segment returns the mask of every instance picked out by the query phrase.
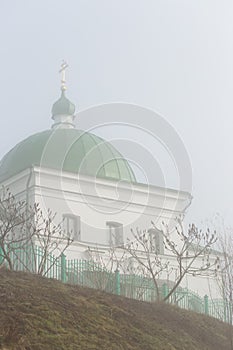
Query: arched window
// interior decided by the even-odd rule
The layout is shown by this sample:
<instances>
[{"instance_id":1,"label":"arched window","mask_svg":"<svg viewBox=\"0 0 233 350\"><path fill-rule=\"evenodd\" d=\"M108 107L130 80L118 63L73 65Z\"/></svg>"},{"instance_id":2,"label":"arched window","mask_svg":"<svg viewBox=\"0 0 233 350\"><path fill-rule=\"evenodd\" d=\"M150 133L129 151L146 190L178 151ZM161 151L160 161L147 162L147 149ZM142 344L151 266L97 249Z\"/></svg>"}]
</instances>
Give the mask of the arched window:
<instances>
[{"instance_id":1,"label":"arched window","mask_svg":"<svg viewBox=\"0 0 233 350\"><path fill-rule=\"evenodd\" d=\"M63 223L64 231L70 234L72 239L75 241L80 241L81 239L81 223L80 216L78 216L71 214L64 214L63 217Z\"/></svg>"},{"instance_id":2,"label":"arched window","mask_svg":"<svg viewBox=\"0 0 233 350\"><path fill-rule=\"evenodd\" d=\"M108 235L109 245L112 246L120 246L124 244L123 231L123 224L118 222L108 221L106 224L108 228Z\"/></svg>"}]
</instances>

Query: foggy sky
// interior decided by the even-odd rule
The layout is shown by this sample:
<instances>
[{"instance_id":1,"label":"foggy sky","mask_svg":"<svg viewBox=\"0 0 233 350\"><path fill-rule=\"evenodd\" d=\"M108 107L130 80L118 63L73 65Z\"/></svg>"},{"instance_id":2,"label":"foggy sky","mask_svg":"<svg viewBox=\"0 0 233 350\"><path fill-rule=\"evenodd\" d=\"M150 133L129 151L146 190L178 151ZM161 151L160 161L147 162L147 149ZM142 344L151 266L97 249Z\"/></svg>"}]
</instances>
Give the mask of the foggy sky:
<instances>
[{"instance_id":1,"label":"foggy sky","mask_svg":"<svg viewBox=\"0 0 233 350\"><path fill-rule=\"evenodd\" d=\"M66 59L70 67L67 74L68 88L67 94L80 110L99 104L113 102L124 102L136 104L156 111L163 116L176 131L183 142L190 157L193 173L193 202L187 219L198 223L209 218L218 210L233 227L233 163L232 159L233 141L233 17L233 2L229 0L100 0L48 0L34 1L0 0L0 60L1 64L0 83L1 126L0 131L0 158L18 142L31 134L51 127L51 106L60 95L58 70L62 59Z\"/></svg>"}]
</instances>

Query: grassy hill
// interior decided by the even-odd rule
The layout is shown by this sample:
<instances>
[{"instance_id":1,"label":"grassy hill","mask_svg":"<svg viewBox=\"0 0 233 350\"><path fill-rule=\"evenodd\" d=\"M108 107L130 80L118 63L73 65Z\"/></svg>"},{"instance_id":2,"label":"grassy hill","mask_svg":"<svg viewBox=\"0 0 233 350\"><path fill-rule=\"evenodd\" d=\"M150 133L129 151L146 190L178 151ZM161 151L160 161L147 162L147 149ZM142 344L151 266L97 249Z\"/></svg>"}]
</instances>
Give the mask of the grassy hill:
<instances>
[{"instance_id":1,"label":"grassy hill","mask_svg":"<svg viewBox=\"0 0 233 350\"><path fill-rule=\"evenodd\" d=\"M93 349L104 350L119 350L123 349L142 350L172 350L176 349L183 350L205 349L218 350L231 349L229 338L230 327L210 317L179 309L162 303L152 304L130 300L126 298L110 295L90 289L66 285L54 280L42 278L31 274L11 272L1 268L0 273L0 349L10 349L45 350L72 349L89 350Z\"/></svg>"}]
</instances>

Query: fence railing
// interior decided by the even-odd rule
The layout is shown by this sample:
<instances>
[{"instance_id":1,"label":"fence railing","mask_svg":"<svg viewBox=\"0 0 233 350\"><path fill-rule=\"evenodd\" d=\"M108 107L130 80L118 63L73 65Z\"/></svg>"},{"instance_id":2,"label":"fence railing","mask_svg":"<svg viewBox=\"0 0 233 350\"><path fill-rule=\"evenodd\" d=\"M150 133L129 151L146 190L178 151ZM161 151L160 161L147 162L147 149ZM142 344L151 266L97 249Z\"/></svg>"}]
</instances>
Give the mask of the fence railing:
<instances>
[{"instance_id":1,"label":"fence railing","mask_svg":"<svg viewBox=\"0 0 233 350\"><path fill-rule=\"evenodd\" d=\"M39 273L46 277L61 280L62 282L96 289L138 300L150 302L155 302L157 298L157 293L152 279L144 276L129 274L121 274L117 269L115 272L109 271L105 268L97 264L92 261L79 259L67 259L64 254L58 258L51 254L44 255L44 251L39 246L29 246L22 249L13 249L9 254L12 264L14 270L19 271L29 271L33 273ZM232 323L232 305L221 299L212 300L206 294L203 299L197 294L185 288L179 287L171 296L168 301L172 304L176 305L181 308L212 316L225 322ZM159 288L159 294L164 297L169 293L169 287L166 283L162 283ZM0 249L0 264L7 264Z\"/></svg>"}]
</instances>

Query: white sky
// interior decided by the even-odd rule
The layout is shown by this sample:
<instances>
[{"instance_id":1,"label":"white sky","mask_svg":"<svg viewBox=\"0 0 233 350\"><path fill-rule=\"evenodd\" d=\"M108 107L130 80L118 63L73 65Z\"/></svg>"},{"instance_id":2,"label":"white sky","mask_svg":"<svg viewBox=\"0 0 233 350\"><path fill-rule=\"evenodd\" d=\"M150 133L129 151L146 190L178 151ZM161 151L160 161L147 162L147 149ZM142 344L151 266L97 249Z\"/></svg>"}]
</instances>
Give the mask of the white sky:
<instances>
[{"instance_id":1,"label":"white sky","mask_svg":"<svg viewBox=\"0 0 233 350\"><path fill-rule=\"evenodd\" d=\"M68 74L68 96L81 110L97 104L113 102L128 102L158 111L176 131L184 143L192 163L193 175L193 193L194 198L188 217L190 221L199 222L211 217L214 212L219 211L233 226L233 164L232 160L233 136L233 0L65 0L43 0L37 1L27 0L0 0L0 60L1 64L0 83L0 104L1 114L0 143L0 158L18 142L31 134L51 127L51 106L59 96L59 77L57 73L62 59L66 58L70 67Z\"/></svg>"}]
</instances>

